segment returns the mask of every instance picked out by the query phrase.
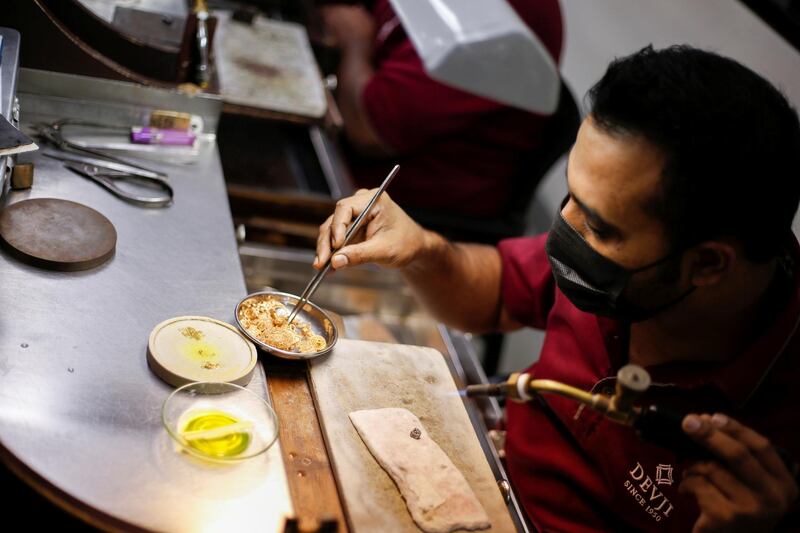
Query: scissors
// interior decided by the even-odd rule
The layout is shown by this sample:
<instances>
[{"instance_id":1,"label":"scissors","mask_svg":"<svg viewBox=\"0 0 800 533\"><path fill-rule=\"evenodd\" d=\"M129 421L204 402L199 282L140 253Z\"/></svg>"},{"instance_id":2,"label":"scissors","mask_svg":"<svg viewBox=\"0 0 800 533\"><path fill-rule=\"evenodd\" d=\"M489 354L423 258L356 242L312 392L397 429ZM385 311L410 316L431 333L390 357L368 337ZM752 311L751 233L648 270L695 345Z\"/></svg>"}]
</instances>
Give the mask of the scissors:
<instances>
[{"instance_id":1,"label":"scissors","mask_svg":"<svg viewBox=\"0 0 800 533\"><path fill-rule=\"evenodd\" d=\"M134 167L102 160L77 156L63 156L44 152L45 156L65 162L65 167L74 172L95 182L119 198L129 203L143 207L151 207L156 208L170 206L173 200L174 193L172 188L165 178L138 170ZM160 190L160 194L148 195L138 194L120 187L117 182L124 182L135 184L140 188L155 189Z\"/></svg>"}]
</instances>

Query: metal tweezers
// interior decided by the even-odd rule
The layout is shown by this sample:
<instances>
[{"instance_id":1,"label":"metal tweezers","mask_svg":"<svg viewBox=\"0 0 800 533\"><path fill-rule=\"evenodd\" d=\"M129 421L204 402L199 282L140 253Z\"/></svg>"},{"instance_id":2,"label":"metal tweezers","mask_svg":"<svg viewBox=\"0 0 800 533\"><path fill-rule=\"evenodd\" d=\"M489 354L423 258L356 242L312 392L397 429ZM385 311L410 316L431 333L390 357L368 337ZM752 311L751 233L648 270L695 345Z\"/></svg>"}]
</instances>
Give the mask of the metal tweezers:
<instances>
[{"instance_id":1,"label":"metal tweezers","mask_svg":"<svg viewBox=\"0 0 800 533\"><path fill-rule=\"evenodd\" d=\"M395 165L364 209L350 226L347 231L342 245L331 253L323 268L313 277L305 288L298 301L295 305L288 318L287 324L291 324L299 311L309 300L331 267L331 261L334 254L348 244L352 237L357 233L366 217L369 213L379 198L394 178L400 168L400 165Z\"/></svg>"}]
</instances>

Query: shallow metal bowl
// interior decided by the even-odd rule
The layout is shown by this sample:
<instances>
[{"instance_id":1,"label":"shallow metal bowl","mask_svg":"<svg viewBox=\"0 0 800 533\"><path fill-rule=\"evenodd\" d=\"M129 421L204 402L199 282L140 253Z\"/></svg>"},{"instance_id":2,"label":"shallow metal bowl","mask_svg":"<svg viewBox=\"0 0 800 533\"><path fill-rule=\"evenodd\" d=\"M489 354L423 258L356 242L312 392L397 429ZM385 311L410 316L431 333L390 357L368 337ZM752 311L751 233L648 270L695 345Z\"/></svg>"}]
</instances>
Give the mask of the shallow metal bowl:
<instances>
[{"instance_id":1,"label":"shallow metal bowl","mask_svg":"<svg viewBox=\"0 0 800 533\"><path fill-rule=\"evenodd\" d=\"M327 313L311 302L306 303L296 316L295 320L309 324L314 333L322 336L326 341L326 347L321 351L310 353L302 353L284 350L267 344L250 334L240 321L240 309L245 302L255 299L277 300L285 305L290 311L299 300L299 297L292 294L275 291L261 291L247 296L238 303L235 310L236 324L245 336L263 350L278 357L295 360L307 360L327 354L332 350L338 339L338 332L336 326Z\"/></svg>"}]
</instances>

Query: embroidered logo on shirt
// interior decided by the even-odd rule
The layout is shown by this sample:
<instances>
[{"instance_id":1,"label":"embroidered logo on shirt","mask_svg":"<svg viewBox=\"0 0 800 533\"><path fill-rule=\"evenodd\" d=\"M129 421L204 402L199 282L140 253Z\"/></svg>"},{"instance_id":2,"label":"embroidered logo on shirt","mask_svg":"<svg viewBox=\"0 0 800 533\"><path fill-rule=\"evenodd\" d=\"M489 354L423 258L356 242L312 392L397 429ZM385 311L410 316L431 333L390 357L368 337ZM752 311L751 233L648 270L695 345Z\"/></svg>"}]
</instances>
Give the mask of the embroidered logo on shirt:
<instances>
[{"instance_id":1,"label":"embroidered logo on shirt","mask_svg":"<svg viewBox=\"0 0 800 533\"><path fill-rule=\"evenodd\" d=\"M665 484L672 485L672 466L660 464L656 467L655 481L647 474L641 463L637 462L635 467L628 472L629 477L624 483L624 488L653 520L657 522L669 517L674 508L670 501L663 492L657 489L656 485Z\"/></svg>"},{"instance_id":2,"label":"embroidered logo on shirt","mask_svg":"<svg viewBox=\"0 0 800 533\"><path fill-rule=\"evenodd\" d=\"M671 486L673 483L673 479L672 475L673 471L673 466L666 464L658 464L656 468L656 483L659 485L667 485Z\"/></svg>"}]
</instances>

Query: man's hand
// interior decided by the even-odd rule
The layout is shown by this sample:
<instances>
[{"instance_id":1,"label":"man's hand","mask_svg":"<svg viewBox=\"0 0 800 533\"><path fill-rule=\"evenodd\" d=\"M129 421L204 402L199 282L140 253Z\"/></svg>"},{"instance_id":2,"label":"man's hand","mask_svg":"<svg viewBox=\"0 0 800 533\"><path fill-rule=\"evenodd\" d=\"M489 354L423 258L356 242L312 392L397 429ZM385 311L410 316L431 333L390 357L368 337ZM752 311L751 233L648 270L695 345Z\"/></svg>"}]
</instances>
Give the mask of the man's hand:
<instances>
[{"instance_id":1,"label":"man's hand","mask_svg":"<svg viewBox=\"0 0 800 533\"><path fill-rule=\"evenodd\" d=\"M332 260L333 269L367 263L375 263L390 267L403 267L411 263L424 248L429 238L428 232L411 219L385 192L376 203L368 215L359 232L348 245L335 253ZM353 196L338 201L334 212L320 227L320 231L317 241L317 255L313 266L318 269L322 267L332 252L341 246L349 226L368 204L376 189L371 190L361 189Z\"/></svg>"},{"instance_id":2,"label":"man's hand","mask_svg":"<svg viewBox=\"0 0 800 533\"><path fill-rule=\"evenodd\" d=\"M798 496L798 487L792 475L774 448L765 437L722 414L706 415L692 415L683 418L683 429L690 437L710 450L720 460L698 462L686 470L680 488L680 492L692 494L696 497L701 513L693 529L693 533L752 531L768 531L775 527L790 508Z\"/></svg>"},{"instance_id":3,"label":"man's hand","mask_svg":"<svg viewBox=\"0 0 800 533\"><path fill-rule=\"evenodd\" d=\"M333 269L371 262L390 267L400 268L401 275L424 306L439 320L449 325L466 331L481 332L499 329L510 330L522 326L512 320L501 304L501 258L497 249L490 246L461 243L455 245L434 232L423 229L384 193L367 216L365 223L347 246L340 249L348 228L369 202L376 189L359 191L353 196L339 201L332 216L321 225L317 243L317 256L314 261L314 268L321 269L335 249L332 261Z\"/></svg>"},{"instance_id":4,"label":"man's hand","mask_svg":"<svg viewBox=\"0 0 800 533\"><path fill-rule=\"evenodd\" d=\"M331 5L320 8L320 12L326 30L335 45L344 48L356 45L370 49L375 35L375 24L369 12L361 6L339 5Z\"/></svg>"}]
</instances>

